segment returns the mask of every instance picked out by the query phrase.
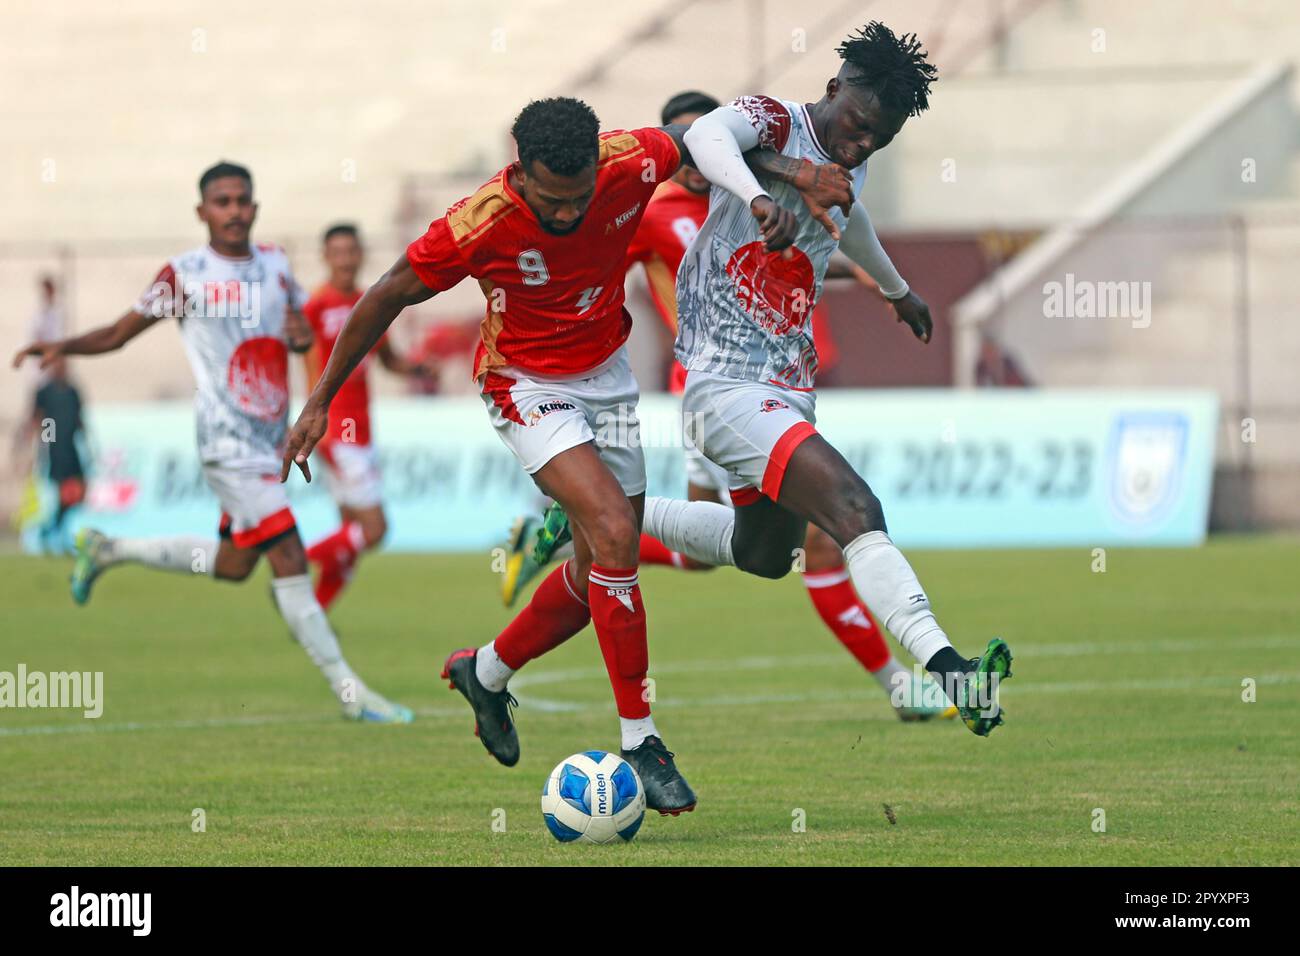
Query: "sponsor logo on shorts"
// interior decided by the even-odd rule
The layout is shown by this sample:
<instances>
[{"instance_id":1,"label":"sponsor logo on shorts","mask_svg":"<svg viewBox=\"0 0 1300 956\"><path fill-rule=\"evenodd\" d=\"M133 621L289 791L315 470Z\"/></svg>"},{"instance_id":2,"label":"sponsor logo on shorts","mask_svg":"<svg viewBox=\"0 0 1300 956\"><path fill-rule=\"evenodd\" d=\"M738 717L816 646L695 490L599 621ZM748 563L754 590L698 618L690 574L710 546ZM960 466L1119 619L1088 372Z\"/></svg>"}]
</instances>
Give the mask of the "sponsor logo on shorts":
<instances>
[{"instance_id":1,"label":"sponsor logo on shorts","mask_svg":"<svg viewBox=\"0 0 1300 956\"><path fill-rule=\"evenodd\" d=\"M769 412L784 409L789 409L788 404L776 399L767 398L761 401L760 410L763 412Z\"/></svg>"},{"instance_id":2,"label":"sponsor logo on shorts","mask_svg":"<svg viewBox=\"0 0 1300 956\"><path fill-rule=\"evenodd\" d=\"M576 406L570 402L564 401L549 401L541 404L528 413L528 424L533 425L540 421L541 419L554 412L575 410Z\"/></svg>"}]
</instances>

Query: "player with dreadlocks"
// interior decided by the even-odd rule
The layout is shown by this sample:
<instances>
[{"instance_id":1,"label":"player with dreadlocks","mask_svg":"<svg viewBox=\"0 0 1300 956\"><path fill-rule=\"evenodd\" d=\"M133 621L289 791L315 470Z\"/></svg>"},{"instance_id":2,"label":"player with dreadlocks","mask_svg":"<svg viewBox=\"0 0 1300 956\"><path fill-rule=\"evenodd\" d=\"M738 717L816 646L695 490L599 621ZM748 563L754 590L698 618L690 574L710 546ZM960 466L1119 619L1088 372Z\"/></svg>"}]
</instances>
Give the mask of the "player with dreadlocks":
<instances>
[{"instance_id":1,"label":"player with dreadlocks","mask_svg":"<svg viewBox=\"0 0 1300 956\"><path fill-rule=\"evenodd\" d=\"M733 508L709 502L646 497L644 531L673 550L710 565L732 565L761 577L779 578L788 573L809 521L824 530L842 550L852 585L904 647L940 681L968 728L983 737L1002 721L996 686L1010 674L1011 653L1003 640L993 639L979 659L966 659L953 648L912 568L888 536L880 502L864 480L814 428L816 353L809 319L836 247L871 275L897 315L925 343L933 327L927 306L899 275L878 241L865 207L858 200L871 154L891 143L909 117L923 113L937 72L914 34L898 35L874 20L838 46L843 65L815 104L746 95L696 120L684 138L699 171L715 185L709 215L683 258L677 275L678 333L674 352L687 371L683 403L686 428L698 450L729 473ZM781 181L762 186L740 156L758 144L776 150L793 168L805 163L838 165L852 180L852 201L829 212L837 229L823 229L822 213ZM776 254L764 248L750 212L751 202L763 195L798 211L799 227L792 251Z\"/></svg>"}]
</instances>

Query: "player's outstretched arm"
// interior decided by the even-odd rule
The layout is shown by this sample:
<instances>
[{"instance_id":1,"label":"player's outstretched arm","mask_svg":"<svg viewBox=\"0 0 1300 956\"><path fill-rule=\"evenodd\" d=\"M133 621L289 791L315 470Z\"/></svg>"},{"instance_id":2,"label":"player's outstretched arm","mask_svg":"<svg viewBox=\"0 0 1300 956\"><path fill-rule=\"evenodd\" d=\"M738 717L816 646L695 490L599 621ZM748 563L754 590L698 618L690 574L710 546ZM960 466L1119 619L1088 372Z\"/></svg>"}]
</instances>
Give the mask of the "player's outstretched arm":
<instances>
[{"instance_id":1,"label":"player's outstretched arm","mask_svg":"<svg viewBox=\"0 0 1300 956\"><path fill-rule=\"evenodd\" d=\"M95 355L115 351L159 321L159 317L141 314L131 309L113 323L92 330L77 336L55 341L30 343L15 353L12 364L17 369L28 356L38 356L41 368L45 368L61 355Z\"/></svg>"},{"instance_id":2,"label":"player's outstretched arm","mask_svg":"<svg viewBox=\"0 0 1300 956\"><path fill-rule=\"evenodd\" d=\"M842 253L836 252L830 257L825 275L825 280L853 279L868 289L878 292L880 287L863 268Z\"/></svg>"},{"instance_id":3,"label":"player's outstretched arm","mask_svg":"<svg viewBox=\"0 0 1300 956\"><path fill-rule=\"evenodd\" d=\"M840 244L840 251L863 268L874 279L882 294L890 303L898 320L906 323L917 338L926 343L930 341L933 323L928 305L910 289L897 270L879 240L866 209L859 201L855 201Z\"/></svg>"},{"instance_id":4,"label":"player's outstretched arm","mask_svg":"<svg viewBox=\"0 0 1300 956\"><path fill-rule=\"evenodd\" d=\"M292 465L297 464L307 482L311 480L308 456L327 430L329 405L339 388L405 307L427 300L434 294L414 272L407 258L404 254L359 300L338 336L327 364L306 402L287 439L280 477L281 482L286 481Z\"/></svg>"}]
</instances>

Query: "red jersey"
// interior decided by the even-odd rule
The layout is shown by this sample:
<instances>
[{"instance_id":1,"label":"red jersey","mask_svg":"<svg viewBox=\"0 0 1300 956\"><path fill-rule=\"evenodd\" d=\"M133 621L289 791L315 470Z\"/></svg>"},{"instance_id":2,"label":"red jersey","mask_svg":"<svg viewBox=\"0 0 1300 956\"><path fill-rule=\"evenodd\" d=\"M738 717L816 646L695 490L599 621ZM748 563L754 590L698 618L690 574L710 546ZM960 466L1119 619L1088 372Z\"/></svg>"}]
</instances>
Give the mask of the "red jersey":
<instances>
[{"instance_id":1,"label":"red jersey","mask_svg":"<svg viewBox=\"0 0 1300 956\"><path fill-rule=\"evenodd\" d=\"M673 138L655 128L600 133L595 195L580 225L571 234L553 235L543 230L534 213L509 183L509 166L471 196L456 203L407 249L407 258L419 278L434 291L448 290L468 275L477 278L488 302L474 361L474 378L506 366L545 375L576 376L600 365L625 342L632 322L624 306L623 281L627 250L656 185L674 175L681 159Z\"/></svg>"},{"instance_id":2,"label":"red jersey","mask_svg":"<svg viewBox=\"0 0 1300 956\"><path fill-rule=\"evenodd\" d=\"M677 329L676 275L685 251L707 217L709 206L709 193L694 193L676 182L668 181L659 187L648 206L641 224L628 250L627 265L629 269L637 262L643 263L652 300L663 321L675 336ZM668 387L670 392L679 393L684 390L685 368L674 359Z\"/></svg>"},{"instance_id":3,"label":"red jersey","mask_svg":"<svg viewBox=\"0 0 1300 956\"><path fill-rule=\"evenodd\" d=\"M628 249L627 265L629 269L638 262L644 263L648 284L653 302L663 321L675 336L677 329L676 276L685 252L707 217L709 209L709 193L696 194L674 181L666 181L658 188L646 209L642 222ZM814 307L812 316L814 341L819 355L819 368L828 369L838 358L825 309L819 304ZM686 369L674 358L668 386L670 393L681 393L685 388Z\"/></svg>"},{"instance_id":4,"label":"red jersey","mask_svg":"<svg viewBox=\"0 0 1300 956\"><path fill-rule=\"evenodd\" d=\"M675 335L677 328L675 283L677 272L685 251L707 217L709 206L709 193L693 193L675 181L667 181L658 188L648 206L640 226L628 249L627 264L629 268L637 262L644 263L651 296L663 321Z\"/></svg>"},{"instance_id":5,"label":"red jersey","mask_svg":"<svg viewBox=\"0 0 1300 956\"><path fill-rule=\"evenodd\" d=\"M363 294L361 290L345 293L327 284L317 289L303 308L303 313L313 329L315 336L313 360L309 367L308 388L312 387L327 363L339 334L350 313ZM354 444L367 445L371 440L369 412L368 371L371 355L366 355L341 386L330 406L328 427L324 442L343 441Z\"/></svg>"}]
</instances>

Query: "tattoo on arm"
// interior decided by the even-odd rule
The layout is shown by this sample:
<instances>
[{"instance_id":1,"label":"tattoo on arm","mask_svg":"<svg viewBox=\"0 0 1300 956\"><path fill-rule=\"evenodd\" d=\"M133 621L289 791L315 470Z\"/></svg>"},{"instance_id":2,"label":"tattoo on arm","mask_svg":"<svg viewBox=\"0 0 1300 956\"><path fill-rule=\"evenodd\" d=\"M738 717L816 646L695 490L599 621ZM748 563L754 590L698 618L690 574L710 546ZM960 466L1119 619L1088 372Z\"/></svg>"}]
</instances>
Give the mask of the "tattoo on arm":
<instances>
[{"instance_id":1,"label":"tattoo on arm","mask_svg":"<svg viewBox=\"0 0 1300 956\"><path fill-rule=\"evenodd\" d=\"M743 154L747 166L760 180L765 179L794 184L796 176L803 165L801 160L786 156L769 149L755 149Z\"/></svg>"}]
</instances>

